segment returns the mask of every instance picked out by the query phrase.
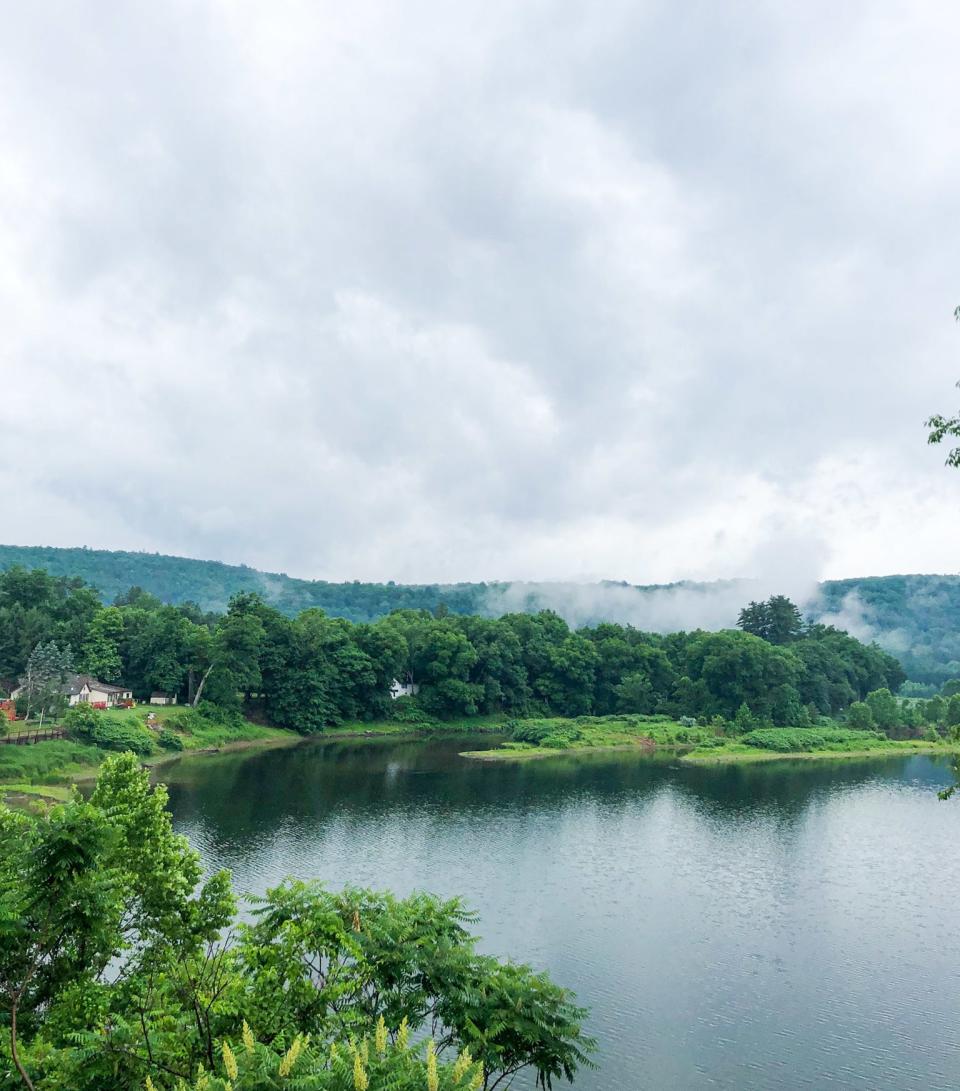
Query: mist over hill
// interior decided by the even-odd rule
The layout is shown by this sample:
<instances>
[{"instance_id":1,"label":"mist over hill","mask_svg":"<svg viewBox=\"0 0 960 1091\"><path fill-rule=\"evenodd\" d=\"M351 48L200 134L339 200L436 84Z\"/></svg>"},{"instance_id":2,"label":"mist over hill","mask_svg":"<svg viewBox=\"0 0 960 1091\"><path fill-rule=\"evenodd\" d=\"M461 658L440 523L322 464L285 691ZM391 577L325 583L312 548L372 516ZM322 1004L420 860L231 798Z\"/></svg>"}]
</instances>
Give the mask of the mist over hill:
<instances>
[{"instance_id":1,"label":"mist over hill","mask_svg":"<svg viewBox=\"0 0 960 1091\"><path fill-rule=\"evenodd\" d=\"M205 610L223 610L235 592L256 592L281 611L291 615L313 606L355 622L372 620L397 609L409 608L495 615L553 609L574 626L616 621L659 632L698 628L718 629L735 625L738 612L748 601L783 591L794 596L810 619L832 624L865 641L875 641L900 659L912 680L937 683L960 674L960 575L896 575L821 582L803 590L775 586L768 580L683 581L665 585L638 585L609 581L595 583L545 582L422 584L335 582L301 579L244 566L151 553L51 547L0 545L0 571L16 565L45 569L53 575L81 579L95 588L107 603L136 585L169 603L196 602Z\"/></svg>"}]
</instances>

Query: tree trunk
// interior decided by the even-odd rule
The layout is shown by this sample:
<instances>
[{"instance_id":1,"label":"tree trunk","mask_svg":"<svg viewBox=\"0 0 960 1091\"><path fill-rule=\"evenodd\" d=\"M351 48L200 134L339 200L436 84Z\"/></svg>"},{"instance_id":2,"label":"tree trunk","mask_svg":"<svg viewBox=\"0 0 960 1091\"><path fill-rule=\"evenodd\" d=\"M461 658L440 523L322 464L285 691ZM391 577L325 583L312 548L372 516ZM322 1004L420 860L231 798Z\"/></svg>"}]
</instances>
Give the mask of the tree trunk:
<instances>
[{"instance_id":1,"label":"tree trunk","mask_svg":"<svg viewBox=\"0 0 960 1091\"><path fill-rule=\"evenodd\" d=\"M20 1054L16 1052L16 1012L20 1005L20 1001L23 994L23 987L13 1001L13 1006L10 1010L10 1055L13 1059L13 1064L16 1065L16 1070L20 1072L20 1077L29 1089L29 1091L36 1091L33 1080L26 1075L26 1070L21 1063Z\"/></svg>"},{"instance_id":2,"label":"tree trunk","mask_svg":"<svg viewBox=\"0 0 960 1091\"><path fill-rule=\"evenodd\" d=\"M191 703L192 707L196 707L199 702L206 682L213 668L213 663L206 670L203 675L198 686L192 702Z\"/></svg>"}]
</instances>

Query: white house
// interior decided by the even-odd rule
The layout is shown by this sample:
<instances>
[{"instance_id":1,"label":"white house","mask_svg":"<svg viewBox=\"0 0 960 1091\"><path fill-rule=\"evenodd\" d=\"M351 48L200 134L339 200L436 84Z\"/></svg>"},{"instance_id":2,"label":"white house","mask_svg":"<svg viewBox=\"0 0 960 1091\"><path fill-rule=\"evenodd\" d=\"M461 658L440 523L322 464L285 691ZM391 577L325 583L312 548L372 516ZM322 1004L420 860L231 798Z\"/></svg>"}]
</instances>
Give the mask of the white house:
<instances>
[{"instance_id":1,"label":"white house","mask_svg":"<svg viewBox=\"0 0 960 1091\"><path fill-rule=\"evenodd\" d=\"M68 674L60 692L67 698L68 705L72 707L79 704L90 704L94 706L115 707L133 699L133 692L126 687L102 682L88 675ZM15 699L23 694L25 688L22 684L12 692L11 697Z\"/></svg>"},{"instance_id":2,"label":"white house","mask_svg":"<svg viewBox=\"0 0 960 1091\"><path fill-rule=\"evenodd\" d=\"M177 705L177 696L157 691L150 694L149 703L152 705Z\"/></svg>"},{"instance_id":3,"label":"white house","mask_svg":"<svg viewBox=\"0 0 960 1091\"><path fill-rule=\"evenodd\" d=\"M404 682L394 679L391 684L390 689L390 695L393 700L405 696L415 696L419 691L419 685L410 681Z\"/></svg>"}]
</instances>

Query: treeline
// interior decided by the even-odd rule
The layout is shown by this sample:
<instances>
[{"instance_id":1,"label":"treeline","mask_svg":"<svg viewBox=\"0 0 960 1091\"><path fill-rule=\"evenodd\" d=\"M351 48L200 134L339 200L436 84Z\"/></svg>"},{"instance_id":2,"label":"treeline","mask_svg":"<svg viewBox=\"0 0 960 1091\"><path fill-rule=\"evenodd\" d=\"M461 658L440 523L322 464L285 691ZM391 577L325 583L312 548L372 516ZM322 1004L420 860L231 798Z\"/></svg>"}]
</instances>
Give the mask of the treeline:
<instances>
[{"instance_id":1,"label":"treeline","mask_svg":"<svg viewBox=\"0 0 960 1091\"><path fill-rule=\"evenodd\" d=\"M574 631L555 613L510 614L498 619L422 611L397 611L373 623L354 624L312 608L291 619L253 593L236 595L223 616L206 614L194 605L167 606L136 588L105 608L88 587L41 572L15 569L0 576L0 677L12 686L37 648L53 640L61 651L68 645L75 669L109 682L122 680L141 699L156 690L177 694L181 701L208 700L223 707L256 706L269 722L313 734L329 724L394 716L456 718L487 714L572 716L624 712L734 718L743 705L760 721L783 726L809 721L810 716L836 714L877 689L897 690L905 676L897 661L873 645L866 645L832 628L798 622L784 643L743 631L652 634L612 623ZM418 686L417 697L391 701L390 688L395 679Z\"/></svg>"},{"instance_id":2,"label":"treeline","mask_svg":"<svg viewBox=\"0 0 960 1091\"><path fill-rule=\"evenodd\" d=\"M111 603L135 585L169 605L196 603L201 611L223 612L235 593L256 593L289 617L309 608L321 608L328 614L356 622L373 621L398 609L434 610L441 606L454 613L490 616L499 592L512 585L492 583L424 584L349 582L298 579L286 575L262 572L247 566L143 552L0 545L0 571L13 567L42 568L53 576L80 580L97 591L102 603ZM960 673L960 629L955 622L960 610L960 575L898 575L823 582L815 601L806 607L814 621L833 615L865 621L897 655L910 678L935 688ZM518 595L516 609L536 613L543 603L533 589L528 596ZM683 587L709 596L720 585L688 583ZM635 587L638 596L665 588ZM604 596L596 596L601 621ZM616 584L621 593L631 585ZM744 595L749 594L749 584L744 580Z\"/></svg>"}]
</instances>

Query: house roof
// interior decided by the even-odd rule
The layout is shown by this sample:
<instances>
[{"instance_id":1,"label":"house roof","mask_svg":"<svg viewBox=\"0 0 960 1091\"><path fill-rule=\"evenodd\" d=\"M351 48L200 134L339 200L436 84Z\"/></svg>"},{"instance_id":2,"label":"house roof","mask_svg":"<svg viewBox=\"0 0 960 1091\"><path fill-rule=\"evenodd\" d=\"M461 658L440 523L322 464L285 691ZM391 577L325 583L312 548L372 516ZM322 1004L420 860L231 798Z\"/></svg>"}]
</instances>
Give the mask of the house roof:
<instances>
[{"instance_id":1,"label":"house roof","mask_svg":"<svg viewBox=\"0 0 960 1091\"><path fill-rule=\"evenodd\" d=\"M66 696L79 694L85 686L92 690L108 693L120 693L129 692L128 686L116 685L102 682L90 675L72 674L67 676L62 691Z\"/></svg>"}]
</instances>

